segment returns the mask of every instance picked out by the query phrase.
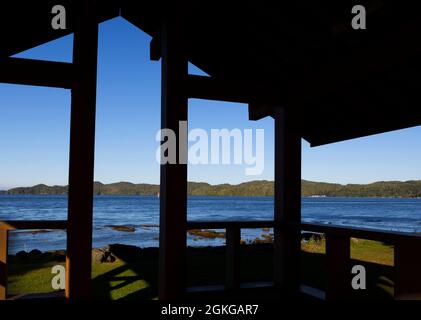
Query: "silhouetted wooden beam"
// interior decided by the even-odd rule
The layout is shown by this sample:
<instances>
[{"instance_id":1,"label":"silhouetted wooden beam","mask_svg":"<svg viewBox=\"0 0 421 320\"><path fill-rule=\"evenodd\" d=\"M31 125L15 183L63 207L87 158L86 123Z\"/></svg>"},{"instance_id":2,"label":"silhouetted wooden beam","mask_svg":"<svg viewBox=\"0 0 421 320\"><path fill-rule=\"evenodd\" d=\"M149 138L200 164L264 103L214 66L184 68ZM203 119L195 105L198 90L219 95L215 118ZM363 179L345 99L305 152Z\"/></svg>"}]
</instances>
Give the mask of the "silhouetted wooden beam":
<instances>
[{"instance_id":1,"label":"silhouetted wooden beam","mask_svg":"<svg viewBox=\"0 0 421 320\"><path fill-rule=\"evenodd\" d=\"M380 230L376 229L364 228L346 227L338 225L332 225L312 223L302 223L300 228L304 231L312 231L310 232L329 234L336 236L345 236L350 238L354 238L371 240L388 243L397 243L402 240L405 241L421 241L421 235L413 233L404 232L388 231Z\"/></svg>"},{"instance_id":2,"label":"silhouetted wooden beam","mask_svg":"<svg viewBox=\"0 0 421 320\"><path fill-rule=\"evenodd\" d=\"M240 288L240 252L241 232L240 228L236 227L231 227L226 229L226 286L228 290L235 290Z\"/></svg>"},{"instance_id":3,"label":"silhouetted wooden beam","mask_svg":"<svg viewBox=\"0 0 421 320\"><path fill-rule=\"evenodd\" d=\"M351 285L350 242L350 237L340 235L326 234L326 248L327 270L326 276L327 280L326 299L329 300L343 300L350 297Z\"/></svg>"},{"instance_id":4,"label":"silhouetted wooden beam","mask_svg":"<svg viewBox=\"0 0 421 320\"><path fill-rule=\"evenodd\" d=\"M256 228L274 228L275 222L271 220L268 221L189 221L187 224L187 230L202 229L218 229L237 228L241 229Z\"/></svg>"},{"instance_id":5,"label":"silhouetted wooden beam","mask_svg":"<svg viewBox=\"0 0 421 320\"><path fill-rule=\"evenodd\" d=\"M162 38L162 69L161 127L170 129L177 133L177 164L161 164L160 170L161 174L160 181L160 235L159 258L159 298L164 300L180 298L185 292L185 269L187 214L187 138L179 135L179 121L187 121L188 113L188 102L185 82L188 72L188 65L187 56L184 50L185 33L181 24L182 19L174 14L164 22L161 34ZM184 163L179 162L184 159Z\"/></svg>"},{"instance_id":6,"label":"silhouetted wooden beam","mask_svg":"<svg viewBox=\"0 0 421 320\"><path fill-rule=\"evenodd\" d=\"M192 75L188 75L187 79L188 95L189 98L223 101L242 103L250 103L260 105L278 105L282 104L282 97L281 90L272 90L269 85L262 84L258 85L245 82L237 81L232 80L228 81L205 76Z\"/></svg>"},{"instance_id":7,"label":"silhouetted wooden beam","mask_svg":"<svg viewBox=\"0 0 421 320\"><path fill-rule=\"evenodd\" d=\"M66 298L72 300L90 299L91 293L91 261L92 239L93 197L95 128L96 100L97 62L98 25L94 18L96 13L95 1L76 2L74 9L76 13L73 50L73 60L75 71L75 84L72 90L71 115L69 177L68 202L68 225L66 271Z\"/></svg>"},{"instance_id":8,"label":"silhouetted wooden beam","mask_svg":"<svg viewBox=\"0 0 421 320\"><path fill-rule=\"evenodd\" d=\"M413 238L408 238L406 239L401 239L395 243L394 255L395 275L395 282L394 293L395 299L402 300L421 300L421 276L420 278L421 262L420 254L421 250L421 239Z\"/></svg>"},{"instance_id":9,"label":"silhouetted wooden beam","mask_svg":"<svg viewBox=\"0 0 421 320\"><path fill-rule=\"evenodd\" d=\"M159 33L154 37L153 37L151 41L150 42L150 60L155 61L159 61L161 58L162 49L161 42L161 37Z\"/></svg>"},{"instance_id":10,"label":"silhouetted wooden beam","mask_svg":"<svg viewBox=\"0 0 421 320\"><path fill-rule=\"evenodd\" d=\"M249 120L256 121L264 118L268 116L273 116L274 112L273 107L269 106L256 104L251 103L248 105L249 119Z\"/></svg>"},{"instance_id":11,"label":"silhouetted wooden beam","mask_svg":"<svg viewBox=\"0 0 421 320\"><path fill-rule=\"evenodd\" d=\"M1 229L0 232L0 300L5 300L7 296L7 263L8 235L8 230Z\"/></svg>"},{"instance_id":12,"label":"silhouetted wooden beam","mask_svg":"<svg viewBox=\"0 0 421 320\"><path fill-rule=\"evenodd\" d=\"M0 230L26 230L47 229L57 229L62 230L66 229L67 222L62 220L7 220L3 221L0 221Z\"/></svg>"},{"instance_id":13,"label":"silhouetted wooden beam","mask_svg":"<svg viewBox=\"0 0 421 320\"><path fill-rule=\"evenodd\" d=\"M247 103L250 101L250 97L249 92L246 87L240 84L232 84L217 80L211 77L192 75L188 75L187 85L188 87L188 97L190 98L205 99L209 100L226 101L234 102Z\"/></svg>"},{"instance_id":14,"label":"silhouetted wooden beam","mask_svg":"<svg viewBox=\"0 0 421 320\"><path fill-rule=\"evenodd\" d=\"M301 234L300 226L301 220L301 138L296 126L297 122L290 109L280 108L276 108L274 116L275 120L275 207L274 218L277 223L274 229L274 279L275 285L289 295L295 296L299 293L300 283Z\"/></svg>"},{"instance_id":15,"label":"silhouetted wooden beam","mask_svg":"<svg viewBox=\"0 0 421 320\"><path fill-rule=\"evenodd\" d=\"M5 83L25 85L41 86L52 87L67 88L67 89L71 88L73 80L73 67L71 63L45 61L19 58L5 58L0 60L0 82Z\"/></svg>"}]
</instances>

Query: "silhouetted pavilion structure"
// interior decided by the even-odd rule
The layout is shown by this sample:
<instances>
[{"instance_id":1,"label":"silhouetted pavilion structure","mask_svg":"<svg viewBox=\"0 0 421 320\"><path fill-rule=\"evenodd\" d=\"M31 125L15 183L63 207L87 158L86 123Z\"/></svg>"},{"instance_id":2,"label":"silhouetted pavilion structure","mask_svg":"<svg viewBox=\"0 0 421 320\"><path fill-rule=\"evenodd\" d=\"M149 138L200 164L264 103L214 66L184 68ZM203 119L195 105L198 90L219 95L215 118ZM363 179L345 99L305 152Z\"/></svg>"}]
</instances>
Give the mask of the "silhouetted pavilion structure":
<instances>
[{"instance_id":1,"label":"silhouetted pavilion structure","mask_svg":"<svg viewBox=\"0 0 421 320\"><path fill-rule=\"evenodd\" d=\"M250 121L272 116L275 122L275 209L273 221L258 223L188 223L186 215L187 189L187 164L161 165L160 216L160 299L181 298L185 291L183 254L186 248L186 230L195 227L221 227L227 229L228 269L227 287L238 288L238 250L241 228L265 226L274 228L274 286L288 296L298 296L302 290L300 279L300 253L301 229L327 234L328 280L326 298L344 297L349 286L349 237L360 237L392 242L395 246L396 297L419 297L421 293L421 258L411 253L420 250L420 240L417 236L369 230L305 224L301 224L301 138L316 146L414 126L421 124L421 110L417 105L420 101L421 83L418 78L421 70L420 43L421 20L416 5L397 1L362 0L358 2L367 8L367 30L353 30L351 26L353 1L284 1L279 8L261 1L244 1L229 4L225 1L78 1L64 0L59 2L67 9L67 30L54 30L51 26L51 8L58 3L48 0L23 2L4 1L0 6L0 82L71 89L71 133L68 208L68 222L0 222L0 298L5 296L7 231L16 228L67 228L67 275L66 297L70 299L86 299L90 297L95 120L97 63L98 23L121 16L151 36L150 58L162 62L162 127L178 130L178 122L188 118L188 98L194 98L248 103ZM13 55L70 33L74 34L73 63L42 61L10 57ZM186 68L189 61L207 73L210 77L189 75Z\"/></svg>"}]
</instances>

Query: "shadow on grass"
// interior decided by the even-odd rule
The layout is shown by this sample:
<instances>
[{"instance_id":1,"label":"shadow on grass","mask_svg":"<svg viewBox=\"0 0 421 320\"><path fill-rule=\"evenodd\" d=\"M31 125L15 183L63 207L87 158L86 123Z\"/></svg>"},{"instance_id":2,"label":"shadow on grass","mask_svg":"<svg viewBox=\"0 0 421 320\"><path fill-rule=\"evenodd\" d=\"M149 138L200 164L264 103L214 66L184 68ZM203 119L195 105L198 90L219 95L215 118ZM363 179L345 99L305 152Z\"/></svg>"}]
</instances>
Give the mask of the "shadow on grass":
<instances>
[{"instance_id":1,"label":"shadow on grass","mask_svg":"<svg viewBox=\"0 0 421 320\"><path fill-rule=\"evenodd\" d=\"M153 270L148 270L147 265L140 263L127 263L104 273L93 278L93 292L95 299L104 300L150 300L156 298L157 294L157 272ZM130 275L123 275L129 271ZM113 283L117 283L114 286ZM114 291L117 294L113 294Z\"/></svg>"},{"instance_id":2,"label":"shadow on grass","mask_svg":"<svg viewBox=\"0 0 421 320\"><path fill-rule=\"evenodd\" d=\"M141 249L136 247L129 246L111 245L111 252L119 259L113 263L98 263L93 266L93 287L94 299L105 300L137 301L155 299L158 294L158 248ZM187 286L223 285L225 281L225 264L226 260L225 247L211 247L207 248L189 248L186 269ZM264 282L273 280L273 246L269 244L241 245L241 282ZM355 260L351 260L353 265L358 264L365 266L367 275L367 290L354 292L353 299L391 299L393 295L393 267ZM323 290L326 286L326 261L325 254L302 252L302 279L304 284ZM51 266L58 262L33 261L19 262L14 261L11 274L16 291L20 288L26 288L22 282L25 278L32 278L34 270L43 270L43 274L39 277L40 281L33 283L38 286L51 281ZM224 295L215 295L223 300Z\"/></svg>"},{"instance_id":3,"label":"shadow on grass","mask_svg":"<svg viewBox=\"0 0 421 320\"><path fill-rule=\"evenodd\" d=\"M110 245L110 252L122 262L119 266L99 274L93 278L93 294L96 299L107 300L121 300L125 301L138 300L150 300L156 298L158 293L158 252L153 252L148 249L143 249L133 246L125 246L117 245ZM114 264L108 264L111 268ZM106 266L107 264L101 265Z\"/></svg>"}]
</instances>

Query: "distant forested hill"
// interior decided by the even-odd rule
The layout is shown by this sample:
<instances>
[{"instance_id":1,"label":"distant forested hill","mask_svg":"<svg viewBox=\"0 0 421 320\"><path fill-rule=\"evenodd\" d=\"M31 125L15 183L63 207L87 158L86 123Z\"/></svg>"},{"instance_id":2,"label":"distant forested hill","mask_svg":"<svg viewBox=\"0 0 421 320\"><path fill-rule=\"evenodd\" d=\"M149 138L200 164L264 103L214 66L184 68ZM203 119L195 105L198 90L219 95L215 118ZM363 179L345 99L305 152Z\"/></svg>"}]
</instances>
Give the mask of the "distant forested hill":
<instances>
[{"instance_id":1,"label":"distant forested hill","mask_svg":"<svg viewBox=\"0 0 421 320\"><path fill-rule=\"evenodd\" d=\"M334 196L357 197L421 197L421 181L409 181L401 182L397 181L377 182L369 184L349 184L345 185L302 180L302 196ZM188 182L188 191L189 195L228 196L273 196L274 185L273 181L267 181L264 180L247 182L236 185L227 184L213 185L206 183ZM121 182L109 184L103 184L95 181L94 188L95 195L156 195L159 191L159 186L151 184L137 184L126 182ZM22 187L10 189L4 193L8 194L17 194L58 195L67 193L67 186L49 186L42 184L31 187Z\"/></svg>"}]
</instances>

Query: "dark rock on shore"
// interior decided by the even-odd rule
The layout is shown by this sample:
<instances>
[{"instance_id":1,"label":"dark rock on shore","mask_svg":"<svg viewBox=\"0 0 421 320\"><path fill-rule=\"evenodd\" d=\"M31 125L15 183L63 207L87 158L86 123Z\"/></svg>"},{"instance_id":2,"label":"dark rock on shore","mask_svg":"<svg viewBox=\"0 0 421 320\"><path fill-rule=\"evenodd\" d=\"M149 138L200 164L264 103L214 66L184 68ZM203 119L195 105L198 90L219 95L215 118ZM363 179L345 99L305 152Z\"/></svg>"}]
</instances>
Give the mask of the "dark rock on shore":
<instances>
[{"instance_id":1,"label":"dark rock on shore","mask_svg":"<svg viewBox=\"0 0 421 320\"><path fill-rule=\"evenodd\" d=\"M107 225L106 227L110 228L116 231L127 232L135 232L136 230L136 228L132 226L115 225Z\"/></svg>"},{"instance_id":2,"label":"dark rock on shore","mask_svg":"<svg viewBox=\"0 0 421 320\"><path fill-rule=\"evenodd\" d=\"M272 243L273 243L274 239L274 238L273 234L263 234L262 233L261 238L256 238L253 242L252 240L252 244Z\"/></svg>"},{"instance_id":3,"label":"dark rock on shore","mask_svg":"<svg viewBox=\"0 0 421 320\"><path fill-rule=\"evenodd\" d=\"M33 259L37 259L41 258L42 254L42 252L40 250L36 249L32 250L31 250L28 255L29 255L29 257Z\"/></svg>"},{"instance_id":4,"label":"dark rock on shore","mask_svg":"<svg viewBox=\"0 0 421 320\"><path fill-rule=\"evenodd\" d=\"M36 262L34 261L43 262L56 261L61 262L65 261L66 255L65 251L63 250L58 250L42 252L39 250L35 249L29 252L24 251L20 251L14 255L10 255L9 257L11 261L28 262Z\"/></svg>"},{"instance_id":5,"label":"dark rock on shore","mask_svg":"<svg viewBox=\"0 0 421 320\"><path fill-rule=\"evenodd\" d=\"M104 247L106 248L96 248L92 249L92 260L93 262L102 263L114 263L112 262L116 261L116 257L111 253L108 247Z\"/></svg>"},{"instance_id":6,"label":"dark rock on shore","mask_svg":"<svg viewBox=\"0 0 421 320\"><path fill-rule=\"evenodd\" d=\"M20 260L27 260L28 258L28 253L25 251L20 251L16 253L15 257Z\"/></svg>"},{"instance_id":7,"label":"dark rock on shore","mask_svg":"<svg viewBox=\"0 0 421 320\"><path fill-rule=\"evenodd\" d=\"M130 245L116 244L112 244L108 246L110 252L116 257L121 260L128 262L138 261L143 258L150 258L151 256L155 256L156 252L157 252L158 248L141 248L136 246Z\"/></svg>"},{"instance_id":8,"label":"dark rock on shore","mask_svg":"<svg viewBox=\"0 0 421 320\"><path fill-rule=\"evenodd\" d=\"M189 230L188 233L193 236L195 236L201 238L206 238L211 239L220 238L224 239L225 237L225 232L219 232L211 230L195 229L193 230Z\"/></svg>"},{"instance_id":9,"label":"dark rock on shore","mask_svg":"<svg viewBox=\"0 0 421 320\"><path fill-rule=\"evenodd\" d=\"M159 225L155 224L141 224L140 227L145 229L154 228L159 228Z\"/></svg>"}]
</instances>

